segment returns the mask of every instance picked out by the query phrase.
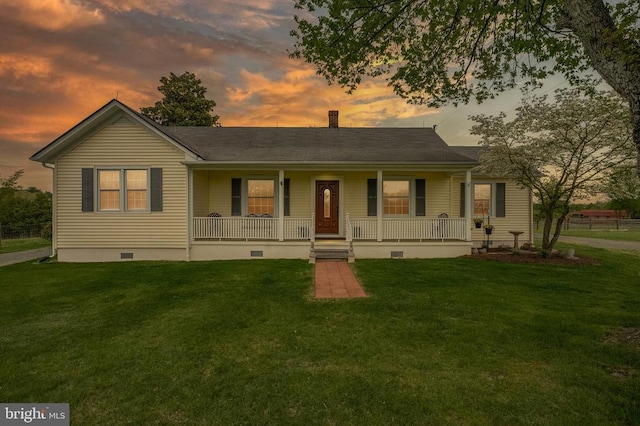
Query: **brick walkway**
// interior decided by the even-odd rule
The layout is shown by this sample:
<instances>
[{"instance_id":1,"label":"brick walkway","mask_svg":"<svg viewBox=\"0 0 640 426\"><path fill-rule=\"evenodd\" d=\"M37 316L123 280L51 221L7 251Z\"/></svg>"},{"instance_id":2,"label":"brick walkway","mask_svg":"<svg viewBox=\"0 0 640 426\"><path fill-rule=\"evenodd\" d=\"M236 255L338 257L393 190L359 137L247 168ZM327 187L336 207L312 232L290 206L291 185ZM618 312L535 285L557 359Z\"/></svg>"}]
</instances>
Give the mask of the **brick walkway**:
<instances>
[{"instance_id":1,"label":"brick walkway","mask_svg":"<svg viewBox=\"0 0 640 426\"><path fill-rule=\"evenodd\" d=\"M315 294L316 298L339 298L366 297L366 294L355 277L347 262L343 260L339 260L317 259L315 267Z\"/></svg>"}]
</instances>

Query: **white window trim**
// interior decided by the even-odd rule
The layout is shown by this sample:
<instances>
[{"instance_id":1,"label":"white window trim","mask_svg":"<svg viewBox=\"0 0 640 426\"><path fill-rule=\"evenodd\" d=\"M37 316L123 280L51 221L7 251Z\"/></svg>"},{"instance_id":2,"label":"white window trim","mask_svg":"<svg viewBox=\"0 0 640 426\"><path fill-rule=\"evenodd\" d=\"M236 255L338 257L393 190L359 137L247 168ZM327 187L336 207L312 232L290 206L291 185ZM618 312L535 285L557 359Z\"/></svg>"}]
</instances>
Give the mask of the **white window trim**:
<instances>
[{"instance_id":1,"label":"white window trim","mask_svg":"<svg viewBox=\"0 0 640 426\"><path fill-rule=\"evenodd\" d=\"M415 200L416 196L415 177L397 176L391 176L389 177L383 177L382 182L383 191L382 192L382 209L381 213L383 217L394 218L406 218L415 217ZM406 214L384 214L384 181L409 181L409 213L405 215Z\"/></svg>"},{"instance_id":2,"label":"white window trim","mask_svg":"<svg viewBox=\"0 0 640 426\"><path fill-rule=\"evenodd\" d=\"M272 217L275 218L279 217L279 198L280 188L278 184L278 177L271 175L260 175L256 176L249 176L242 178L241 208L244 217L249 217L248 208L248 197L249 199L248 190L248 180L265 180L272 181L274 186L274 213Z\"/></svg>"},{"instance_id":3,"label":"white window trim","mask_svg":"<svg viewBox=\"0 0 640 426\"><path fill-rule=\"evenodd\" d=\"M471 199L472 217L476 217L484 215L487 217L495 217L496 201L495 197L496 191L496 182L484 181L472 181ZM490 185L490 207L488 213L479 214L475 213L475 184L486 185Z\"/></svg>"},{"instance_id":4,"label":"white window trim","mask_svg":"<svg viewBox=\"0 0 640 426\"><path fill-rule=\"evenodd\" d=\"M96 207L96 212L103 213L125 213L129 214L146 213L150 212L151 205L150 207L151 200L150 196L151 192L151 169L149 166L131 167L118 167L109 166L105 167L94 167L94 204ZM141 209L129 210L127 204L126 171L130 170L145 170L147 174L146 203L146 209ZM100 178L99 180L100 171L119 171L120 186L119 189L119 202L120 208L116 210L117 209L102 210L100 203Z\"/></svg>"}]
</instances>

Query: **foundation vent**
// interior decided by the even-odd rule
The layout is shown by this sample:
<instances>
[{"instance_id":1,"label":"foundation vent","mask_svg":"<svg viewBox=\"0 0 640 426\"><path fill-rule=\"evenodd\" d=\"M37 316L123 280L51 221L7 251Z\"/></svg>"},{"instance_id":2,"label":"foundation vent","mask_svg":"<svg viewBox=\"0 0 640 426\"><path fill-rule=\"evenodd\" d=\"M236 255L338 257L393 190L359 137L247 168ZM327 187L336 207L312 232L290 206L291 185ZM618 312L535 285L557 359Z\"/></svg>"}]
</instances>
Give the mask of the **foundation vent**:
<instances>
[{"instance_id":1,"label":"foundation vent","mask_svg":"<svg viewBox=\"0 0 640 426\"><path fill-rule=\"evenodd\" d=\"M134 254L131 252L121 252L120 254L120 258L123 259L132 259L134 258Z\"/></svg>"},{"instance_id":2,"label":"foundation vent","mask_svg":"<svg viewBox=\"0 0 640 426\"><path fill-rule=\"evenodd\" d=\"M250 254L251 257L263 257L263 251L251 251Z\"/></svg>"},{"instance_id":3,"label":"foundation vent","mask_svg":"<svg viewBox=\"0 0 640 426\"><path fill-rule=\"evenodd\" d=\"M391 251L390 254L392 259L396 259L403 258L403 251Z\"/></svg>"}]
</instances>

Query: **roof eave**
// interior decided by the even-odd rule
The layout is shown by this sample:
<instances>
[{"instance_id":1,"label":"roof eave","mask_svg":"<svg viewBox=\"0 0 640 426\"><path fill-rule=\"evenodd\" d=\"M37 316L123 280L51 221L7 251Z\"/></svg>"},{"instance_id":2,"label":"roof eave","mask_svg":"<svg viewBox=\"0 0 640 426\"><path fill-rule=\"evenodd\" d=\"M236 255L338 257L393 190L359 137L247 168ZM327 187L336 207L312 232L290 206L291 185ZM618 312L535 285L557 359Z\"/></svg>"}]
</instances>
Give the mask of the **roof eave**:
<instances>
[{"instance_id":1,"label":"roof eave","mask_svg":"<svg viewBox=\"0 0 640 426\"><path fill-rule=\"evenodd\" d=\"M293 166L303 167L312 169L321 167L325 168L346 169L356 167L360 169L386 169L390 168L405 169L428 168L461 171L469 170L478 165L477 162L383 162L349 161L275 161L271 162L265 161L185 161L181 163L194 169L201 168L209 168L213 167L220 168L256 167L273 168L290 168Z\"/></svg>"}]
</instances>

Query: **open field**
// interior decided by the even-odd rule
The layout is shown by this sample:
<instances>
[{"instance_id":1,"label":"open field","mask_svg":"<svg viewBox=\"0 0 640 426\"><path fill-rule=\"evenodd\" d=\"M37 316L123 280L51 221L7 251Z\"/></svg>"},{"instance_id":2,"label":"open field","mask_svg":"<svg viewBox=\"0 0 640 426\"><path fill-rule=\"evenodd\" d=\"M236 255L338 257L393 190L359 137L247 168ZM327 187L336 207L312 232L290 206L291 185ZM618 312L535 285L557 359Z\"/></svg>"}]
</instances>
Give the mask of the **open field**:
<instances>
[{"instance_id":1,"label":"open field","mask_svg":"<svg viewBox=\"0 0 640 426\"><path fill-rule=\"evenodd\" d=\"M150 262L107 264L22 264L3 267L0 276L0 401L70 402L72 424L551 424L637 424L640 420L640 335L633 339L640 326L640 266L634 256L579 247L576 254L599 258L599 266L580 266L513 264L465 258L422 260L358 260L355 267L369 298L320 302L312 297L312 266L302 261L243 261L188 263Z\"/></svg>"}]
</instances>

